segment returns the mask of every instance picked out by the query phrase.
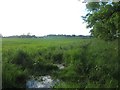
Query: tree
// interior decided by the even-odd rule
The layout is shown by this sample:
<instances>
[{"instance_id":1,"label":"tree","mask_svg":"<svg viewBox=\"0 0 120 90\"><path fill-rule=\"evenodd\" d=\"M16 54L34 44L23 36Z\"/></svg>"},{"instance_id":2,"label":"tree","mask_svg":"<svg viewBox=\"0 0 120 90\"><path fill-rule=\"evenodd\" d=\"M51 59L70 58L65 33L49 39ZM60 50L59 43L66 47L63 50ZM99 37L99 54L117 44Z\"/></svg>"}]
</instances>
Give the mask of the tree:
<instances>
[{"instance_id":1,"label":"tree","mask_svg":"<svg viewBox=\"0 0 120 90\"><path fill-rule=\"evenodd\" d=\"M90 2L86 4L86 8L87 8L88 12L85 17L84 15L83 17L83 19L86 23L87 21L88 26L87 24L87 28L91 28L91 34L96 37L99 38L106 40L112 40L116 39L120 37L120 2L114 2L110 3L104 2Z\"/></svg>"}]
</instances>

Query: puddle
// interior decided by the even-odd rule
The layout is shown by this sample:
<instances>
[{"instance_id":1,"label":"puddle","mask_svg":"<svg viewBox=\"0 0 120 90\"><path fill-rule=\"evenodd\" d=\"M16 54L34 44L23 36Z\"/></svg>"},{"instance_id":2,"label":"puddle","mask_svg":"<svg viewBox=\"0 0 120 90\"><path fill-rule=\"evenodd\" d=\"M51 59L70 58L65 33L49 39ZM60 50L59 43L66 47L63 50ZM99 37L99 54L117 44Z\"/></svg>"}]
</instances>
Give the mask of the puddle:
<instances>
[{"instance_id":1,"label":"puddle","mask_svg":"<svg viewBox=\"0 0 120 90\"><path fill-rule=\"evenodd\" d=\"M31 78L33 79L28 80L26 84L26 87L29 88L50 88L54 86L55 84L59 82L59 80L54 80L50 77L52 76L46 75L48 76L40 76L40 77L36 79L33 77Z\"/></svg>"},{"instance_id":2,"label":"puddle","mask_svg":"<svg viewBox=\"0 0 120 90\"><path fill-rule=\"evenodd\" d=\"M58 78L57 80L54 80L50 77L52 76L47 75L46 76L42 76L38 77L34 78L36 77L31 77L31 79L26 82L26 87L29 88L51 88L52 87L59 82ZM65 68L66 67L61 64L56 64L56 65L60 70Z\"/></svg>"}]
</instances>

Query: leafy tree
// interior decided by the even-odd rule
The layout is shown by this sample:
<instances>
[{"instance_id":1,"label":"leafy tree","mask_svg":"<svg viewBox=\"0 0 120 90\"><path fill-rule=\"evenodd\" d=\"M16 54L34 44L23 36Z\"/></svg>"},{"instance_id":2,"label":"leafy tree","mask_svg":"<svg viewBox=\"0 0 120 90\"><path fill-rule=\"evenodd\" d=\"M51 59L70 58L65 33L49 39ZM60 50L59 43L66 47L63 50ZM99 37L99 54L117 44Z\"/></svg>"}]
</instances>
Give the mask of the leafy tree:
<instances>
[{"instance_id":1,"label":"leafy tree","mask_svg":"<svg viewBox=\"0 0 120 90\"><path fill-rule=\"evenodd\" d=\"M83 17L83 19L86 23L87 21L88 26L87 24L87 28L91 28L91 34L96 37L106 40L112 40L116 39L120 37L120 2L111 2L113 3L107 2L90 2L86 4L86 7L88 12L85 17L84 15Z\"/></svg>"}]
</instances>

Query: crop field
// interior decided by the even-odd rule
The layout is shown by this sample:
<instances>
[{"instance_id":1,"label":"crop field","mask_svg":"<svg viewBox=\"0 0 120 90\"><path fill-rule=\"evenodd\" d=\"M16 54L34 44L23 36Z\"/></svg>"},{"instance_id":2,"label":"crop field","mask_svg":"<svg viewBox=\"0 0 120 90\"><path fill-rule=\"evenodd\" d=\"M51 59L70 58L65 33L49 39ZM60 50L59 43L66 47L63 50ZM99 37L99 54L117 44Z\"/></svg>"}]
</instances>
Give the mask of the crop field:
<instances>
[{"instance_id":1,"label":"crop field","mask_svg":"<svg viewBox=\"0 0 120 90\"><path fill-rule=\"evenodd\" d=\"M37 77L40 76L49 75L54 79L59 79L59 82L55 84L52 88L117 88L118 86L118 56L118 44L117 40L115 41L105 41L94 38L90 38L70 37L44 37L42 38L3 38L2 41L2 62L3 66L2 75L2 84L3 88L26 88L26 84L27 80L29 80L31 76ZM59 64L64 66L64 69L60 69L56 66Z\"/></svg>"}]
</instances>

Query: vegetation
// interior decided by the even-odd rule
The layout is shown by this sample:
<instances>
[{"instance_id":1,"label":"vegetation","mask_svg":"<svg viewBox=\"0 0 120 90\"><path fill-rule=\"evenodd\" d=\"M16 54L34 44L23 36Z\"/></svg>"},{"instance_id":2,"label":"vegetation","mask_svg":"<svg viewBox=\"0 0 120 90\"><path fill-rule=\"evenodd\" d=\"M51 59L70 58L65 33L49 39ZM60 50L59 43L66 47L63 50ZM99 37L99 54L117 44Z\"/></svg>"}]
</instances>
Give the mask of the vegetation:
<instances>
[{"instance_id":1,"label":"vegetation","mask_svg":"<svg viewBox=\"0 0 120 90\"><path fill-rule=\"evenodd\" d=\"M119 86L119 77L118 77L120 73L118 68L119 68L118 64L119 60L118 49L119 51L118 44L118 40L120 36L120 2L115 2L110 3L102 2L90 2L88 3L87 4L87 8L88 12L86 16L82 18L88 23L88 28L91 28L91 33L94 37L88 36L87 38L83 36L79 36L71 35L73 36L65 35L49 35L46 37L40 38L36 38L36 36L26 35L21 36L17 36L19 38L15 38L16 36L11 38L3 38L3 46L2 51L3 59L2 57L3 63L3 88L21 88L25 87L26 81L29 77L30 76L51 75L51 76L60 80L61 81L52 88L118 88ZM62 64L66 67L65 68L60 70L57 66L57 64Z\"/></svg>"},{"instance_id":2,"label":"vegetation","mask_svg":"<svg viewBox=\"0 0 120 90\"><path fill-rule=\"evenodd\" d=\"M30 35L30 33L29 33L26 35L22 34L24 35L20 35L8 36L4 36L0 35L0 37L9 38L44 38L48 37L46 38L50 37L51 39L51 37L55 38L58 37L56 38L67 37L75 37L88 38L93 37L89 35L84 36L86 35L73 35L75 34L71 35L67 35L59 34L58 35L54 34L50 34L46 36L42 36L38 37L40 36Z\"/></svg>"},{"instance_id":3,"label":"vegetation","mask_svg":"<svg viewBox=\"0 0 120 90\"><path fill-rule=\"evenodd\" d=\"M93 36L106 40L111 40L118 39L120 36L120 21L119 23L120 19L120 1L118 2L114 2L110 3L110 2L110 0L108 0L109 3L105 2L91 2L87 3L86 7L87 7L88 12L86 16L83 17L84 20L86 20L84 21L88 23L88 26L86 27L91 28L91 32Z\"/></svg>"},{"instance_id":4,"label":"vegetation","mask_svg":"<svg viewBox=\"0 0 120 90\"><path fill-rule=\"evenodd\" d=\"M118 71L119 73L118 66L118 45L117 40L115 41L108 41L108 42L101 40L93 38L89 39L82 39L78 37L72 37L68 38L64 37L58 38L52 38L47 38L3 38L3 46L2 51L3 59L2 57L3 63L3 88L21 88L25 87L26 81L31 75L37 76L40 75L51 75L51 76L60 80L60 83L56 84L53 88L117 88L118 86ZM60 71L56 65L57 64L64 64L65 68L61 70Z\"/></svg>"}]
</instances>

